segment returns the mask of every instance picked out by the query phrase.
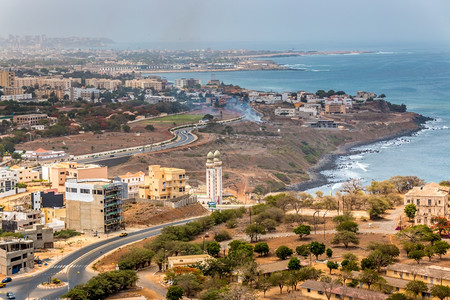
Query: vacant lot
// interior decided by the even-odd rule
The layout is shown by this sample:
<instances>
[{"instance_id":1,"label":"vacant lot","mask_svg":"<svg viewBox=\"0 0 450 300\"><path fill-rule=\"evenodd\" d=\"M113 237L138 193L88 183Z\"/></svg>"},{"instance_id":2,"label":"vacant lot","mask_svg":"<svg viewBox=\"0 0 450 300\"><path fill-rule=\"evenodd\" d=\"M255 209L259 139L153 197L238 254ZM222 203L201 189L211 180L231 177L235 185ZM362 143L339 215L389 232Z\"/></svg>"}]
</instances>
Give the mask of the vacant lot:
<instances>
[{"instance_id":1,"label":"vacant lot","mask_svg":"<svg viewBox=\"0 0 450 300\"><path fill-rule=\"evenodd\" d=\"M163 117L146 120L144 122L148 124L159 123L174 123L178 124L189 123L198 123L198 121L203 119L204 115L205 114L181 114L179 115L167 116Z\"/></svg>"}]
</instances>

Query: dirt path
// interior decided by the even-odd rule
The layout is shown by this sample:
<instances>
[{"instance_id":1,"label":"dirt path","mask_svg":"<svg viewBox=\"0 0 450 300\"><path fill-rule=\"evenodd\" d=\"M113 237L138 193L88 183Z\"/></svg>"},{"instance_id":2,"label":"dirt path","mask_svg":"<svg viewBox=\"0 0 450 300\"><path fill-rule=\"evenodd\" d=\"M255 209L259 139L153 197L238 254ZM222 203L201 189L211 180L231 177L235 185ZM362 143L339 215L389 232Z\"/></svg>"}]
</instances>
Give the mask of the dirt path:
<instances>
[{"instance_id":1,"label":"dirt path","mask_svg":"<svg viewBox=\"0 0 450 300\"><path fill-rule=\"evenodd\" d=\"M157 294L157 298L152 298L155 299L165 299L165 296L167 292L167 290L157 283L159 279L159 276L155 276L154 273L158 270L158 266L155 265L150 268L145 270L146 271L139 271L138 273L139 279L137 283L137 285L150 290L154 292Z\"/></svg>"},{"instance_id":2,"label":"dirt path","mask_svg":"<svg viewBox=\"0 0 450 300\"><path fill-rule=\"evenodd\" d=\"M400 206L395 209L388 212L390 213L386 215L384 219L374 222L369 222L360 226L360 232L376 233L389 234L394 234L400 217L404 209L404 206Z\"/></svg>"}]
</instances>

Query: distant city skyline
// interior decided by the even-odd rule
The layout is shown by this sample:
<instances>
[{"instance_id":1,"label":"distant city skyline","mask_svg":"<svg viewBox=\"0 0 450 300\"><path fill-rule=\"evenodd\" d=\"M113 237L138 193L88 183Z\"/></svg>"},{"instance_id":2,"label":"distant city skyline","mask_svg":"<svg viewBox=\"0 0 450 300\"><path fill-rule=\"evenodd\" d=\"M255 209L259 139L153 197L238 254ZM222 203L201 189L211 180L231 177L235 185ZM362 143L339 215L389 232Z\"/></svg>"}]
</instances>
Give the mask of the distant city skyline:
<instances>
[{"instance_id":1,"label":"distant city skyline","mask_svg":"<svg viewBox=\"0 0 450 300\"><path fill-rule=\"evenodd\" d=\"M0 37L6 37L10 35L46 35L52 37L82 36L89 37L107 37L118 43L159 43L200 44L206 47L215 43L252 44L283 43L287 46L294 45L305 48L310 48L318 45L341 46L347 44L356 46L390 44L402 45L415 44L435 44L450 46L450 1L442 0L430 1L408 0L389 1L385 0L371 1L349 0L340 1L328 0L309 1L297 0L271 1L262 0L230 1L200 0L174 0L170 1L156 0L98 0L94 1L82 0L39 0L2 0L0 4Z\"/></svg>"}]
</instances>

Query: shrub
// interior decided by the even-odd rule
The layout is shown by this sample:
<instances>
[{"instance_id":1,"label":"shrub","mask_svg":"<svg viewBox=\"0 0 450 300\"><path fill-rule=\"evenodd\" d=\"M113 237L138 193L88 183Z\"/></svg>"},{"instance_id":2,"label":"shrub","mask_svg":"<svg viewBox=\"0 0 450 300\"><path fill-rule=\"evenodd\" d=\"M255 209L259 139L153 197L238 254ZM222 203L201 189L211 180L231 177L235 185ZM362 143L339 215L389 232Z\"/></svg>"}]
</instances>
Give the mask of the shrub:
<instances>
[{"instance_id":1,"label":"shrub","mask_svg":"<svg viewBox=\"0 0 450 300\"><path fill-rule=\"evenodd\" d=\"M231 240L231 236L229 232L225 230L222 230L214 236L214 240L218 242L226 241L227 240Z\"/></svg>"},{"instance_id":2,"label":"shrub","mask_svg":"<svg viewBox=\"0 0 450 300\"><path fill-rule=\"evenodd\" d=\"M82 234L74 230L69 229L65 229L54 233L54 237L57 239L67 239L72 237L81 235Z\"/></svg>"},{"instance_id":3,"label":"shrub","mask_svg":"<svg viewBox=\"0 0 450 300\"><path fill-rule=\"evenodd\" d=\"M288 247L284 245L282 245L277 249L275 253L277 257L281 259L282 260L284 260L289 256L293 254L293 250Z\"/></svg>"},{"instance_id":4,"label":"shrub","mask_svg":"<svg viewBox=\"0 0 450 300\"><path fill-rule=\"evenodd\" d=\"M268 254L269 252L269 247L267 243L263 242L260 242L255 245L254 252L255 252L261 255L259 256L264 256Z\"/></svg>"},{"instance_id":5,"label":"shrub","mask_svg":"<svg viewBox=\"0 0 450 300\"><path fill-rule=\"evenodd\" d=\"M231 219L226 222L226 227L232 229L232 228L236 228L237 227L237 223L236 219Z\"/></svg>"}]
</instances>

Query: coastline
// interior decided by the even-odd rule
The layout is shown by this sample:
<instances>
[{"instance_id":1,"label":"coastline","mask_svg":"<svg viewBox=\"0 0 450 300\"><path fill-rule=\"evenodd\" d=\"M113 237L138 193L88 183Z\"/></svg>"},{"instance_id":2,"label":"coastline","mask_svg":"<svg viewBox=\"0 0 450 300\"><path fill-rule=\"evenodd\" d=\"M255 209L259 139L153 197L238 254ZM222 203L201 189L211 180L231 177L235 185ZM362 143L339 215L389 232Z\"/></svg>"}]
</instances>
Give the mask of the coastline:
<instances>
[{"instance_id":1,"label":"coastline","mask_svg":"<svg viewBox=\"0 0 450 300\"><path fill-rule=\"evenodd\" d=\"M300 191L304 191L322 186L328 184L329 182L326 176L321 173L323 171L333 169L336 167L337 158L352 154L351 148L370 145L385 141L393 140L402 137L408 137L424 129L423 126L427 121L433 120L432 118L421 116L419 116L418 124L419 128L412 130L407 130L391 135L376 139L364 141L350 142L340 146L335 151L326 154L313 166L307 169L306 171L310 178L308 181L296 183L287 186L281 190Z\"/></svg>"}]
</instances>

